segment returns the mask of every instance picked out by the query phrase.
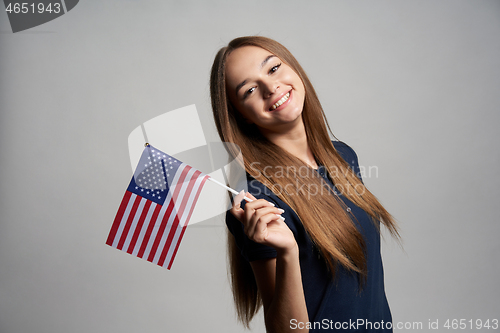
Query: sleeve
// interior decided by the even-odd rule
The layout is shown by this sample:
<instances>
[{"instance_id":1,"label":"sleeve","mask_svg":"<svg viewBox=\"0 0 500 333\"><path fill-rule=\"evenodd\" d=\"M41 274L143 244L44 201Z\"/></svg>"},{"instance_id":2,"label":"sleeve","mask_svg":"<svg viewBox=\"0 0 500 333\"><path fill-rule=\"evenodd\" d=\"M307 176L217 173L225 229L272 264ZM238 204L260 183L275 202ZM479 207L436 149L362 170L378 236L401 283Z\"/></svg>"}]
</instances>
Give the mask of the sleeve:
<instances>
[{"instance_id":1,"label":"sleeve","mask_svg":"<svg viewBox=\"0 0 500 333\"><path fill-rule=\"evenodd\" d=\"M244 232L243 224L238 220L228 211L226 214L226 225L234 237L237 245L243 257L248 261L253 261L263 259L275 258L278 254L274 248L254 242L248 238ZM249 192L258 199L264 199L275 204L277 206L277 202L268 195L266 195L264 191L256 191L251 189L265 187L258 181L259 186L249 186ZM242 202L242 207L244 207L245 202ZM257 182L255 179L253 182Z\"/></svg>"}]
</instances>

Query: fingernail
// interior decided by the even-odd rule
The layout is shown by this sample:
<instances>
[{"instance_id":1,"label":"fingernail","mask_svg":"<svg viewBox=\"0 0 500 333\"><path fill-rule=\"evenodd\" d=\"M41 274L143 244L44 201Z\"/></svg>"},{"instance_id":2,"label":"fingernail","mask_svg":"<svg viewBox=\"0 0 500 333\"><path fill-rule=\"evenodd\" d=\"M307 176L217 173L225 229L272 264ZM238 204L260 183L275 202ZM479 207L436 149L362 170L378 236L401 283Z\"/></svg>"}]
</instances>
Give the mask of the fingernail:
<instances>
[{"instance_id":1,"label":"fingernail","mask_svg":"<svg viewBox=\"0 0 500 333\"><path fill-rule=\"evenodd\" d=\"M270 205L274 207L276 205L274 203L270 202L268 202Z\"/></svg>"},{"instance_id":2,"label":"fingernail","mask_svg":"<svg viewBox=\"0 0 500 333\"><path fill-rule=\"evenodd\" d=\"M285 211L283 209L279 208L277 209L281 212L279 213L284 213Z\"/></svg>"}]
</instances>

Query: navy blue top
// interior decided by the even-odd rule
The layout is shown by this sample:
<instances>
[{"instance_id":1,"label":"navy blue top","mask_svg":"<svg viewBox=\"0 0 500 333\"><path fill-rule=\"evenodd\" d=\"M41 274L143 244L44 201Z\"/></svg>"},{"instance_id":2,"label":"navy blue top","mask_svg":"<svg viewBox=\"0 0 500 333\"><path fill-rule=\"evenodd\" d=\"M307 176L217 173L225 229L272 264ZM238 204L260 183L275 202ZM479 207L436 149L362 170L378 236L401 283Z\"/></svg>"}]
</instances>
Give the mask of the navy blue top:
<instances>
[{"instance_id":1,"label":"navy blue top","mask_svg":"<svg viewBox=\"0 0 500 333\"><path fill-rule=\"evenodd\" d=\"M355 223L366 242L367 279L360 293L358 286L358 275L351 272L339 265L336 270L335 279L333 280L325 262L312 242L295 212L285 203L261 183L247 175L248 191L258 199L264 199L285 210L282 215L286 223L293 233L299 248L299 256L305 299L309 317L310 333L331 330L358 332L392 332L392 319L385 293L382 261L380 251L380 234L368 214L337 191L326 174L324 166L320 166L317 171L344 202L356 219ZM226 224L235 238L242 255L246 260L250 261L277 257L276 251L271 247L256 243L250 240L244 233L242 224L228 212L226 216ZM334 141L334 146L343 159L352 167L354 171L361 179L357 156L353 149L341 142ZM300 323L291 321L291 328Z\"/></svg>"}]
</instances>

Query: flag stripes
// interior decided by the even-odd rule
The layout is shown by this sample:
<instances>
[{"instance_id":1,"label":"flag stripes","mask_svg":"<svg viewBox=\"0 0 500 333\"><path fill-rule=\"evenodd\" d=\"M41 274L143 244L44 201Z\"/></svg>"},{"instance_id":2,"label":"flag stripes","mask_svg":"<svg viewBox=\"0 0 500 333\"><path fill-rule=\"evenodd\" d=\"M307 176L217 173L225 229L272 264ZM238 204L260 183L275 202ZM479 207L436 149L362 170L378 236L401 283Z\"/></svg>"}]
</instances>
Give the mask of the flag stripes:
<instances>
[{"instance_id":1,"label":"flag stripes","mask_svg":"<svg viewBox=\"0 0 500 333\"><path fill-rule=\"evenodd\" d=\"M143 162L144 168L142 174L145 183L151 178L164 180L168 183L154 189L146 189L138 185L133 178L122 200L107 239L106 244L133 255L145 259L158 265L170 269L201 191L204 184L209 177L186 164L174 159L178 164L172 164L173 158L156 150L158 157L155 156L155 149L147 155L143 154L139 166ZM158 158L161 162L156 162L156 166L149 161L152 157ZM144 192L151 196L156 196L154 200L147 197ZM151 175L159 175L158 171L164 175L156 178ZM158 199L164 195L164 201Z\"/></svg>"}]
</instances>

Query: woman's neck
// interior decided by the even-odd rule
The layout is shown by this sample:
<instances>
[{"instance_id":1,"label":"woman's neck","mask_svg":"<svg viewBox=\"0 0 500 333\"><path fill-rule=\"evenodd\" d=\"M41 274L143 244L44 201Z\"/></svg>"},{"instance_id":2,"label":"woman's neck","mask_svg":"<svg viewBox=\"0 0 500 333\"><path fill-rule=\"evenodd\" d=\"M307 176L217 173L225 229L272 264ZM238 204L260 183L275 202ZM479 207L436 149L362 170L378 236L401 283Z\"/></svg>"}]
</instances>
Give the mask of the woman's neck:
<instances>
[{"instance_id":1,"label":"woman's neck","mask_svg":"<svg viewBox=\"0 0 500 333\"><path fill-rule=\"evenodd\" d=\"M315 169L319 168L309 146L305 129L303 122L300 122L300 125L296 126L292 129L285 132L277 133L279 132L269 132L263 133L266 138L273 143L300 159L305 163Z\"/></svg>"}]
</instances>

